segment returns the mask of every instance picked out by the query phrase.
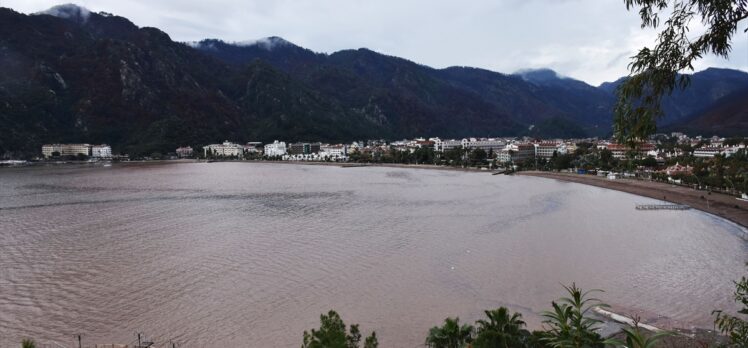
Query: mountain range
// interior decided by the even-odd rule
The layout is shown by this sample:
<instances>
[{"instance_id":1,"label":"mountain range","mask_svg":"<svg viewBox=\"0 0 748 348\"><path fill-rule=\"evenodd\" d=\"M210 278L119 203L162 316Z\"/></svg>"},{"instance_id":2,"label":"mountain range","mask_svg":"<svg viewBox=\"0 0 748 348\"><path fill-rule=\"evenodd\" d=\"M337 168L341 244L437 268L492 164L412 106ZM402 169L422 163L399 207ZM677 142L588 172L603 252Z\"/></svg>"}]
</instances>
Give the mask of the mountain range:
<instances>
[{"instance_id":1,"label":"mountain range","mask_svg":"<svg viewBox=\"0 0 748 348\"><path fill-rule=\"evenodd\" d=\"M226 139L238 141L307 140L336 142L372 138L495 136L577 137L610 135L615 89L623 80L593 86L548 70L525 70L510 75L466 66L437 69L365 49L345 50L329 54L317 53L277 37L233 44L215 39L186 43L176 42L157 28L140 28L125 18L106 13L95 13L73 5L62 5L31 16L0 7L0 156L38 154L40 144L55 142L111 143L115 151L136 154L173 151L176 146L212 143ZM693 74L690 88L667 97L663 105L667 115L659 122L662 129L745 135L748 129L745 98L748 94L748 74L735 70L709 69Z\"/></svg>"}]
</instances>

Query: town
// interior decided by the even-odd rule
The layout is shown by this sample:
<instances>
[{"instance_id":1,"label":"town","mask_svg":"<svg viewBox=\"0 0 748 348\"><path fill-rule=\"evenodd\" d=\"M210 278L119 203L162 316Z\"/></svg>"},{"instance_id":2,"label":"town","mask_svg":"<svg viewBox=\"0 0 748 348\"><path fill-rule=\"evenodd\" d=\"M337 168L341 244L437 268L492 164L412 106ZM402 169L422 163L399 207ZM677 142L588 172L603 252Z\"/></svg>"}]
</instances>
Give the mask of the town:
<instances>
[{"instance_id":1,"label":"town","mask_svg":"<svg viewBox=\"0 0 748 348\"><path fill-rule=\"evenodd\" d=\"M612 179L627 177L655 180L736 194L748 192L748 168L746 158L746 138L692 137L676 132L668 134L656 134L633 147L616 143L609 139L590 138L578 139L540 139L521 137L442 139L437 137L408 139L395 141L377 140L355 141L343 144L326 144L318 142L287 142L277 140L270 143L255 142L237 143L229 141L201 146L182 146L165 155L157 153L136 160L199 159L211 161L265 160L270 161L369 163L381 163L444 166L511 172L526 170L565 171L603 176ZM42 146L42 161L127 161L131 158L126 154L114 154L109 145L73 144L48 144Z\"/></svg>"}]
</instances>

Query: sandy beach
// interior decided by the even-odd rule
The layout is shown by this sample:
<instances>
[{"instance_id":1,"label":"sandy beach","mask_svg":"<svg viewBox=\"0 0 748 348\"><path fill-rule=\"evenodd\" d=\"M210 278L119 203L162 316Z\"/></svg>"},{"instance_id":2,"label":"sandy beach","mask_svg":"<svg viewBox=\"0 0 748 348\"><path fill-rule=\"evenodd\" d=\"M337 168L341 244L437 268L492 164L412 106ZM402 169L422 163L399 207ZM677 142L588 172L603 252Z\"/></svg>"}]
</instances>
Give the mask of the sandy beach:
<instances>
[{"instance_id":1,"label":"sandy beach","mask_svg":"<svg viewBox=\"0 0 748 348\"><path fill-rule=\"evenodd\" d=\"M603 177L565 173L529 171L517 173L520 175L533 176L591 185L611 189L684 205L710 213L734 222L744 227L748 227L748 202L739 200L732 196L715 193L710 194L705 191L695 190L690 188L657 182L626 179L609 180Z\"/></svg>"}]
</instances>

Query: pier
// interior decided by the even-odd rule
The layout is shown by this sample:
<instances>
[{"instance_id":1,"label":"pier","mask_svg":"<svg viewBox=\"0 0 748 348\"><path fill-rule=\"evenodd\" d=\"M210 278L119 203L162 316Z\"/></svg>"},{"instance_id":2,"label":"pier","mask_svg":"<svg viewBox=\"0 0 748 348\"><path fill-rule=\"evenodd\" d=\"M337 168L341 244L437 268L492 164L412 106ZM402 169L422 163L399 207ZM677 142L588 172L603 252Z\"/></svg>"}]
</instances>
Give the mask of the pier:
<instances>
[{"instance_id":1,"label":"pier","mask_svg":"<svg viewBox=\"0 0 748 348\"><path fill-rule=\"evenodd\" d=\"M688 210L692 208L686 205L674 204L636 204L636 210Z\"/></svg>"}]
</instances>

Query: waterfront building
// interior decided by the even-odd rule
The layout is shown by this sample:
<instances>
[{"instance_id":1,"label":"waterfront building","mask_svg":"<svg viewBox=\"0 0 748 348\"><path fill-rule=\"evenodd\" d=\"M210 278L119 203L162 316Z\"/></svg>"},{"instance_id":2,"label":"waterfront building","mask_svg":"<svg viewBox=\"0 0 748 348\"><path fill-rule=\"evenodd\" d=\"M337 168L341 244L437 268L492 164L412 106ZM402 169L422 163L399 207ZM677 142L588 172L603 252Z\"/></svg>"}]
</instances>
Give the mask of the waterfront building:
<instances>
[{"instance_id":1,"label":"waterfront building","mask_svg":"<svg viewBox=\"0 0 748 348\"><path fill-rule=\"evenodd\" d=\"M111 159L112 157L112 151L110 146L105 144L100 144L102 145L92 145L91 148L91 156L92 158L103 159Z\"/></svg>"},{"instance_id":2,"label":"waterfront building","mask_svg":"<svg viewBox=\"0 0 748 348\"><path fill-rule=\"evenodd\" d=\"M192 147L188 146L184 147L180 147L176 149L176 153L178 158L188 158L193 156L194 152Z\"/></svg>"},{"instance_id":3,"label":"waterfront building","mask_svg":"<svg viewBox=\"0 0 748 348\"><path fill-rule=\"evenodd\" d=\"M703 147L695 149L693 153L694 157L703 158L710 158L723 154L723 149L719 147Z\"/></svg>"},{"instance_id":4,"label":"waterfront building","mask_svg":"<svg viewBox=\"0 0 748 348\"><path fill-rule=\"evenodd\" d=\"M402 152L409 151L409 144L412 142L404 138L404 140L394 141L389 144L389 149Z\"/></svg>"},{"instance_id":5,"label":"waterfront building","mask_svg":"<svg viewBox=\"0 0 748 348\"><path fill-rule=\"evenodd\" d=\"M434 138L434 147L436 152L443 152L455 149L456 148L462 148L463 144L462 140L448 139L450 140L442 140L438 138Z\"/></svg>"},{"instance_id":6,"label":"waterfront building","mask_svg":"<svg viewBox=\"0 0 748 348\"><path fill-rule=\"evenodd\" d=\"M534 144L535 148L535 157L548 159L552 158L554 154L561 155L565 154L568 152L565 144L561 143L538 143Z\"/></svg>"},{"instance_id":7,"label":"waterfront building","mask_svg":"<svg viewBox=\"0 0 748 348\"><path fill-rule=\"evenodd\" d=\"M724 155L725 157L729 157L736 154L737 152L746 148L747 147L744 144L733 146L716 146L712 145L699 148L695 149L693 153L694 157L703 158L711 158L717 155Z\"/></svg>"},{"instance_id":8,"label":"waterfront building","mask_svg":"<svg viewBox=\"0 0 748 348\"><path fill-rule=\"evenodd\" d=\"M432 148L432 150L435 146L435 142L431 140L427 140L423 138L418 138L408 143L408 147L410 150L412 152L420 148Z\"/></svg>"},{"instance_id":9,"label":"waterfront building","mask_svg":"<svg viewBox=\"0 0 748 348\"><path fill-rule=\"evenodd\" d=\"M204 151L204 155L207 157L211 155L219 157L239 157L243 156L244 148L242 145L236 144L226 140L221 144L214 144L208 145L203 147Z\"/></svg>"},{"instance_id":10,"label":"waterfront building","mask_svg":"<svg viewBox=\"0 0 748 348\"><path fill-rule=\"evenodd\" d=\"M328 158L338 159L342 158L346 158L348 154L348 146L343 144L331 145L327 144L320 147L320 156Z\"/></svg>"},{"instance_id":11,"label":"waterfront building","mask_svg":"<svg viewBox=\"0 0 748 348\"><path fill-rule=\"evenodd\" d=\"M298 143L293 143L289 145L289 154L294 155L303 155L314 154L319 153L321 145L320 143L312 143L296 142Z\"/></svg>"},{"instance_id":12,"label":"waterfront building","mask_svg":"<svg viewBox=\"0 0 748 348\"><path fill-rule=\"evenodd\" d=\"M577 148L577 147L576 143L572 142L566 142L565 145L567 154L573 154L576 152Z\"/></svg>"},{"instance_id":13,"label":"waterfront building","mask_svg":"<svg viewBox=\"0 0 748 348\"><path fill-rule=\"evenodd\" d=\"M682 174L683 175L688 175L692 173L693 169L693 167L686 165L687 166L680 165L677 161L676 164L668 167L666 168L665 173L670 176Z\"/></svg>"},{"instance_id":14,"label":"waterfront building","mask_svg":"<svg viewBox=\"0 0 748 348\"><path fill-rule=\"evenodd\" d=\"M725 147L724 153L726 157L729 157L736 154L741 150L745 151L746 150L746 146L745 144L741 144L739 145L733 146L729 146Z\"/></svg>"},{"instance_id":15,"label":"waterfront building","mask_svg":"<svg viewBox=\"0 0 748 348\"><path fill-rule=\"evenodd\" d=\"M605 148L612 152L613 157L617 159L623 159L627 158L629 153L633 151L631 147L621 144L612 143L602 146L598 145L598 148ZM643 143L638 146L635 152L635 157L646 157L649 152L655 150L655 145L648 143Z\"/></svg>"},{"instance_id":16,"label":"waterfront building","mask_svg":"<svg viewBox=\"0 0 748 348\"><path fill-rule=\"evenodd\" d=\"M349 147L348 145L348 152L351 152L362 149L364 146L361 142L355 141L354 142L353 141Z\"/></svg>"},{"instance_id":17,"label":"waterfront building","mask_svg":"<svg viewBox=\"0 0 748 348\"><path fill-rule=\"evenodd\" d=\"M61 155L62 151L62 144L46 144L42 146L42 153L43 157L48 158L53 157L53 155Z\"/></svg>"},{"instance_id":18,"label":"waterfront building","mask_svg":"<svg viewBox=\"0 0 748 348\"><path fill-rule=\"evenodd\" d=\"M518 143L520 144L510 144L506 145L503 149L499 150L497 154L497 160L504 163L511 162L517 162L522 161L533 158L535 154L535 148L534 144Z\"/></svg>"},{"instance_id":19,"label":"waterfront building","mask_svg":"<svg viewBox=\"0 0 748 348\"><path fill-rule=\"evenodd\" d=\"M281 156L286 155L287 152L286 147L286 143L281 141L275 140L273 143L265 145L264 148L264 152L265 156L272 157Z\"/></svg>"},{"instance_id":20,"label":"waterfront building","mask_svg":"<svg viewBox=\"0 0 748 348\"><path fill-rule=\"evenodd\" d=\"M56 154L60 156L76 156L80 155L91 156L91 144L46 144L42 146L42 153L45 158L53 157L53 154ZM109 155L111 158L111 149Z\"/></svg>"},{"instance_id":21,"label":"waterfront building","mask_svg":"<svg viewBox=\"0 0 748 348\"><path fill-rule=\"evenodd\" d=\"M247 154L260 154L260 156L263 152L263 146L262 142L247 142L244 146L244 152Z\"/></svg>"},{"instance_id":22,"label":"waterfront building","mask_svg":"<svg viewBox=\"0 0 748 348\"><path fill-rule=\"evenodd\" d=\"M467 149L481 149L487 152L491 151L496 152L503 149L506 145L503 139L487 138L465 138L467 139L462 139L461 144L462 148Z\"/></svg>"}]
</instances>

